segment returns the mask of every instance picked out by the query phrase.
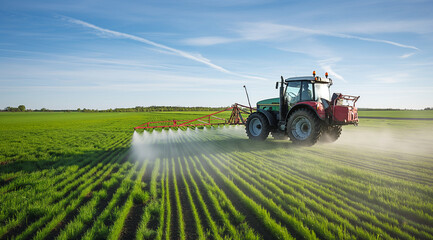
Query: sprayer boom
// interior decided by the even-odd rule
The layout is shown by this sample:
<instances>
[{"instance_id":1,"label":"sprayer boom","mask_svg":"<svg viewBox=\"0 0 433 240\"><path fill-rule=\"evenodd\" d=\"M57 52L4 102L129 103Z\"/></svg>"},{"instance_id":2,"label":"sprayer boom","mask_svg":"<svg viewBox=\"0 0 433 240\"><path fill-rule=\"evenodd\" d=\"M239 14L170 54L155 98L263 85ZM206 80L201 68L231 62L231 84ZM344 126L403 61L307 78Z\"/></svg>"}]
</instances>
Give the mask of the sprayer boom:
<instances>
[{"instance_id":1,"label":"sprayer boom","mask_svg":"<svg viewBox=\"0 0 433 240\"><path fill-rule=\"evenodd\" d=\"M236 103L230 107L226 109L203 116L195 119L189 120L178 120L162 121L148 122L140 125L134 128L134 130L141 129L173 128L186 127L210 126L215 125L234 125L245 124L244 117L243 119L242 114L249 114L256 109ZM229 119L223 118L215 115L231 110L232 111Z\"/></svg>"}]
</instances>

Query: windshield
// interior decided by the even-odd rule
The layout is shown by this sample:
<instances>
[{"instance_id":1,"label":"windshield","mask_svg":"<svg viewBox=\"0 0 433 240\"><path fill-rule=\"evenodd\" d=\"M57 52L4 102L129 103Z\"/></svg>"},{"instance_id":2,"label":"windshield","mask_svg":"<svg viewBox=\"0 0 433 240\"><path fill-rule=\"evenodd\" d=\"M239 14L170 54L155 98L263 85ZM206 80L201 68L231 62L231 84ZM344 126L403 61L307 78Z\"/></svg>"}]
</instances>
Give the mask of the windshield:
<instances>
[{"instance_id":1,"label":"windshield","mask_svg":"<svg viewBox=\"0 0 433 240\"><path fill-rule=\"evenodd\" d=\"M285 96L286 94L286 98L289 103L289 105L292 105L298 102L305 101L311 101L313 96L313 84L309 81L295 81L287 83L287 86Z\"/></svg>"},{"instance_id":2,"label":"windshield","mask_svg":"<svg viewBox=\"0 0 433 240\"><path fill-rule=\"evenodd\" d=\"M329 85L328 83L315 83L315 101L320 100L320 98L323 98L329 101L330 100L330 96Z\"/></svg>"}]
</instances>

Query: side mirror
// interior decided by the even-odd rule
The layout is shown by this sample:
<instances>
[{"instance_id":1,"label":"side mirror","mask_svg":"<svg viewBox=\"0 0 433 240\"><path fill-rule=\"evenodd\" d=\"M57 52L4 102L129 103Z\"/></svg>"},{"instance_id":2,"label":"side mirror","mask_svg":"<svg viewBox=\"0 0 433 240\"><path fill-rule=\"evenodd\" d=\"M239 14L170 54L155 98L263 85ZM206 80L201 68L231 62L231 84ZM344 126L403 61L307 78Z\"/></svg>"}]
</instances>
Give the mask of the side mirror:
<instances>
[{"instance_id":1,"label":"side mirror","mask_svg":"<svg viewBox=\"0 0 433 240\"><path fill-rule=\"evenodd\" d=\"M276 87L274 88L278 89L278 82L276 82Z\"/></svg>"}]
</instances>

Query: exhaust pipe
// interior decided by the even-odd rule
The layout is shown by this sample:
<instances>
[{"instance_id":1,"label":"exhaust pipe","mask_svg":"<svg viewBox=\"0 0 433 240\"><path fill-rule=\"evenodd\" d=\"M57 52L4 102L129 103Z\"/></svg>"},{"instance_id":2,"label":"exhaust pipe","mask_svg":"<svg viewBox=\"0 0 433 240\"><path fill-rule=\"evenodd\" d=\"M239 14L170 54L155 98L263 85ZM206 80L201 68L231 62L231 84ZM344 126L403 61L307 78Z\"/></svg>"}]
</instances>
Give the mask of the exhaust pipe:
<instances>
[{"instance_id":1,"label":"exhaust pipe","mask_svg":"<svg viewBox=\"0 0 433 240\"><path fill-rule=\"evenodd\" d=\"M279 110L279 125L281 130L285 130L283 129L285 128L281 129L281 126L285 126L284 119L284 118L286 114L286 110L285 105L286 105L284 95L284 79L282 75L281 77L280 89Z\"/></svg>"}]
</instances>

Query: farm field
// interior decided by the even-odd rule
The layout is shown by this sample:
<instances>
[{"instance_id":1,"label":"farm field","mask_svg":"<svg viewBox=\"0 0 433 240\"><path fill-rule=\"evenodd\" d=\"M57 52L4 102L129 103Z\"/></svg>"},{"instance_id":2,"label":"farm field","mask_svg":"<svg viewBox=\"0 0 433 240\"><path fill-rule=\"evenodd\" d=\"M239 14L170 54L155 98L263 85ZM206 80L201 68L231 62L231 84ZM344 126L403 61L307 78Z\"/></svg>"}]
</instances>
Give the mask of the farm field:
<instances>
[{"instance_id":1,"label":"farm field","mask_svg":"<svg viewBox=\"0 0 433 240\"><path fill-rule=\"evenodd\" d=\"M405 110L395 111L391 110L385 111L373 110L375 111L360 111L359 114L360 117L379 117L398 118L433 118L433 110Z\"/></svg>"},{"instance_id":2,"label":"farm field","mask_svg":"<svg viewBox=\"0 0 433 240\"><path fill-rule=\"evenodd\" d=\"M240 126L144 132L134 132L131 128L148 121L179 119L191 119L203 115L207 112L169 112L165 113L0 113L0 239L433 239L433 121L378 119L361 119L359 127L345 126L340 140L332 144L318 144L312 147L298 147L287 141L277 141L270 138L264 142L252 142L247 139L244 128ZM360 116L405 117L411 113L398 112L381 115L360 111ZM415 116L428 119L429 110L426 116Z\"/></svg>"}]
</instances>

